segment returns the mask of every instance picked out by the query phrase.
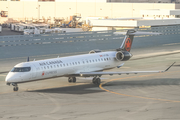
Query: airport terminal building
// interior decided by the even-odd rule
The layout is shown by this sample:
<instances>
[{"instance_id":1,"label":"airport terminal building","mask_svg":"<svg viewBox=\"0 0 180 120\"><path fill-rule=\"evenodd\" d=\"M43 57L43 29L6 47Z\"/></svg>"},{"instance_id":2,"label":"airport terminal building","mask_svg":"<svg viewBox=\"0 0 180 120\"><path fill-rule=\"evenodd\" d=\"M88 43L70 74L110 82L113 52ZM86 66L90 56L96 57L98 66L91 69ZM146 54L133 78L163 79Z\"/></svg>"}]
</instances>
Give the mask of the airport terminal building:
<instances>
[{"instance_id":1,"label":"airport terminal building","mask_svg":"<svg viewBox=\"0 0 180 120\"><path fill-rule=\"evenodd\" d=\"M180 0L0 0L0 9L1 13L0 22L5 21L9 18L17 19L20 20L26 18L33 18L37 19L48 18L53 19L55 16L55 18L59 18L70 19L70 16L77 14L81 15L82 19L85 20L87 16L88 17L99 17L114 18L135 17L143 17L140 13L141 10L154 9L164 9L173 10L180 9L180 3L179 5ZM177 16L172 15L168 17L170 18L174 18Z\"/></svg>"}]
</instances>

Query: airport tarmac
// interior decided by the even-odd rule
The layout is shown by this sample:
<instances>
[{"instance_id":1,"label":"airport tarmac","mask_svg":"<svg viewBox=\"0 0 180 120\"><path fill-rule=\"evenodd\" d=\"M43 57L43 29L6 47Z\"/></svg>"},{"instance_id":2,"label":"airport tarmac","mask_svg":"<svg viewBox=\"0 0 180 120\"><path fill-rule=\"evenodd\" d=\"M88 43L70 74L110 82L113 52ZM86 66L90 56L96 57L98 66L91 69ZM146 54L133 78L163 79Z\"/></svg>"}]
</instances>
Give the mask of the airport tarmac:
<instances>
[{"instance_id":1,"label":"airport tarmac","mask_svg":"<svg viewBox=\"0 0 180 120\"><path fill-rule=\"evenodd\" d=\"M42 120L90 120L94 119L107 120L179 120L180 116L179 112L180 108L180 71L180 53L172 54L165 54L162 56L146 57L143 59L136 59L126 62L124 66L119 69L114 69L110 71L130 71L137 70L135 71L154 70L164 70L174 62L177 62L170 70L164 73L149 74L125 75L102 76L102 84L99 86L92 84L91 78L77 78L77 83L68 83L67 78L59 78L27 83L19 84L19 92L13 92L13 87L5 85L4 78L5 80L6 73L0 75L0 120ZM178 47L173 49L177 49Z\"/></svg>"},{"instance_id":2,"label":"airport tarmac","mask_svg":"<svg viewBox=\"0 0 180 120\"><path fill-rule=\"evenodd\" d=\"M23 32L19 32L11 31L10 28L4 27L2 29L2 33L1 31L0 36L14 35L23 35Z\"/></svg>"}]
</instances>

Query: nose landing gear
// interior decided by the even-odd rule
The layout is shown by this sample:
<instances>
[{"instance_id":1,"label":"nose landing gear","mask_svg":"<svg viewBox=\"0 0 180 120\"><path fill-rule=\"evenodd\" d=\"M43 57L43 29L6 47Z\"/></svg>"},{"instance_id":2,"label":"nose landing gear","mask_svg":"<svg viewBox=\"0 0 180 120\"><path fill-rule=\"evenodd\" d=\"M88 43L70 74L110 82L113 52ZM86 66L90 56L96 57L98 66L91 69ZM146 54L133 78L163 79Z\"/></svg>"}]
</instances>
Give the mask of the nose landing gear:
<instances>
[{"instance_id":1,"label":"nose landing gear","mask_svg":"<svg viewBox=\"0 0 180 120\"><path fill-rule=\"evenodd\" d=\"M12 83L13 87L14 86L13 90L16 91L18 91L18 85L16 83Z\"/></svg>"}]
</instances>

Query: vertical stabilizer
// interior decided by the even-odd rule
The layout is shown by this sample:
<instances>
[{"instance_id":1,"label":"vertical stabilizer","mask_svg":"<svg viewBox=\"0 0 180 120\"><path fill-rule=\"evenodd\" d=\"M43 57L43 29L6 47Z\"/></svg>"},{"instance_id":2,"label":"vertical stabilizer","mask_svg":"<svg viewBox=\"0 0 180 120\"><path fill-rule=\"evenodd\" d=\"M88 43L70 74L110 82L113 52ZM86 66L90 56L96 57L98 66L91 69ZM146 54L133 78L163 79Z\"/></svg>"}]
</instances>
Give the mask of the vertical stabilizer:
<instances>
[{"instance_id":1,"label":"vertical stabilizer","mask_svg":"<svg viewBox=\"0 0 180 120\"><path fill-rule=\"evenodd\" d=\"M161 35L161 33L146 32L140 32L133 30L128 30L126 33L125 37L122 44L121 44L120 48L117 49L117 51L126 51L130 52L133 41L135 35ZM125 32L120 33L122 32L117 32L113 34L122 34Z\"/></svg>"},{"instance_id":2,"label":"vertical stabilizer","mask_svg":"<svg viewBox=\"0 0 180 120\"><path fill-rule=\"evenodd\" d=\"M121 50L130 52L132 44L134 38L134 34L131 34L137 32L134 30L128 30L122 44L120 47Z\"/></svg>"}]
</instances>

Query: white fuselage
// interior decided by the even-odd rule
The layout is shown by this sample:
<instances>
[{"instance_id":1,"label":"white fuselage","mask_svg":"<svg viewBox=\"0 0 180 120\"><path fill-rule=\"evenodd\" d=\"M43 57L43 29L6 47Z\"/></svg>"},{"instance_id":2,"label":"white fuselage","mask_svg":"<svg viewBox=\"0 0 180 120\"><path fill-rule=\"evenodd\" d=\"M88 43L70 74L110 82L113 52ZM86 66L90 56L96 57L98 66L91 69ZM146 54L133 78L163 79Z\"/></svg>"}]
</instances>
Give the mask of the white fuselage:
<instances>
[{"instance_id":1,"label":"white fuselage","mask_svg":"<svg viewBox=\"0 0 180 120\"><path fill-rule=\"evenodd\" d=\"M46 79L48 78L66 76L70 76L81 73L82 72L88 72L101 71L107 69L113 68L123 63L121 62L123 61L118 61L115 56L117 52L115 51L111 51L107 52L102 52L98 53L88 54L73 56L65 57L50 59L35 61L21 63L14 66L14 72L13 70L9 72L6 78L6 82L9 83L15 83L28 82L36 80ZM24 69L28 68L30 70L29 71Z\"/></svg>"}]
</instances>

